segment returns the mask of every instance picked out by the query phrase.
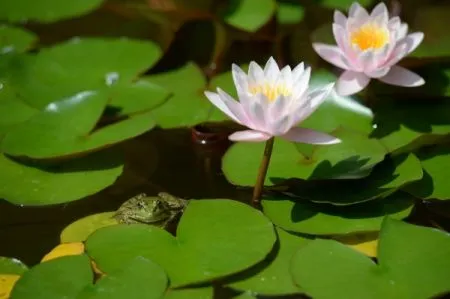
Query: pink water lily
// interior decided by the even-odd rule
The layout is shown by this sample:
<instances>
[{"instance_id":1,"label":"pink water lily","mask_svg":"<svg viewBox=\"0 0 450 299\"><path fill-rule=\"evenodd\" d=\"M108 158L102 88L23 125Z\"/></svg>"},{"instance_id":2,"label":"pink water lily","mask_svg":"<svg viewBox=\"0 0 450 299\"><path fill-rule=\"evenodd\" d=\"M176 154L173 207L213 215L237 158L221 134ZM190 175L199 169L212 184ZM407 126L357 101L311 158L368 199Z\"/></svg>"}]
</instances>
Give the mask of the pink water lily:
<instances>
[{"instance_id":1,"label":"pink water lily","mask_svg":"<svg viewBox=\"0 0 450 299\"><path fill-rule=\"evenodd\" d=\"M350 7L348 18L339 11L335 11L332 28L337 46L328 45L320 43L314 43L313 48L323 59L345 70L338 80L336 86L336 91L341 95L348 95L358 92L367 86L370 80L374 78L386 83L399 86L412 87L423 85L425 81L418 75L402 67L396 65L401 59L416 49L423 39L424 35L421 31L408 34L408 25L401 22L399 17L389 18L387 9L384 3L378 4L370 14L362 7L357 2Z\"/></svg>"},{"instance_id":2,"label":"pink water lily","mask_svg":"<svg viewBox=\"0 0 450 299\"><path fill-rule=\"evenodd\" d=\"M308 90L311 68L305 68L303 62L292 70L288 65L280 70L274 59L270 58L263 69L254 62L250 62L248 75L239 67L233 64L232 69L233 78L237 91L239 101L234 100L231 96L219 88L216 93L206 91L205 94L210 101L234 121L249 128L251 130L237 131L228 138L233 141L265 141L276 135L291 141L314 144L332 144L337 143L341 140L327 134L295 126L312 114L325 99L333 87L333 83L313 91Z\"/></svg>"}]
</instances>

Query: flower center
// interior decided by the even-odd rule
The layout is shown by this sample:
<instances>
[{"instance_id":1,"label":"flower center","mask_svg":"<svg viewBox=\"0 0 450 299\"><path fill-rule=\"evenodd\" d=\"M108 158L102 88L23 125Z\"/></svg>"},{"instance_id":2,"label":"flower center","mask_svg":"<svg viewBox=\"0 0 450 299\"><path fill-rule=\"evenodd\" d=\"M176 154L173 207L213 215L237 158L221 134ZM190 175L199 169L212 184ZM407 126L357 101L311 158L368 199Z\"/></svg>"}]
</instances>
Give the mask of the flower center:
<instances>
[{"instance_id":1,"label":"flower center","mask_svg":"<svg viewBox=\"0 0 450 299\"><path fill-rule=\"evenodd\" d=\"M389 37L389 32L384 28L378 26L378 25L371 23L367 23L362 26L357 30L350 35L350 39L352 44L358 46L361 50L365 50L370 48L377 49L381 48L388 43Z\"/></svg>"},{"instance_id":2,"label":"flower center","mask_svg":"<svg viewBox=\"0 0 450 299\"><path fill-rule=\"evenodd\" d=\"M287 96L291 95L291 90L287 88L284 84L274 85L273 85L266 83L267 84L260 85L256 85L249 87L249 92L253 95L257 95L255 94L261 93L266 96L269 101L274 101L279 95Z\"/></svg>"}]
</instances>

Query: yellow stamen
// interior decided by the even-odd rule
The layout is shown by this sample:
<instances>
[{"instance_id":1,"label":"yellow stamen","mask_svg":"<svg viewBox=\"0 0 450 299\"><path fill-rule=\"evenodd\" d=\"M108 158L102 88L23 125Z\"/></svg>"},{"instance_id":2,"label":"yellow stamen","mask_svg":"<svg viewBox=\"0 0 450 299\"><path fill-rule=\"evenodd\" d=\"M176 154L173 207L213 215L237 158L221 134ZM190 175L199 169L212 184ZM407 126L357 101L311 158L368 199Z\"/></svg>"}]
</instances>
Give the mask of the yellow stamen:
<instances>
[{"instance_id":1,"label":"yellow stamen","mask_svg":"<svg viewBox=\"0 0 450 299\"><path fill-rule=\"evenodd\" d=\"M370 48L377 49L381 48L388 43L389 38L389 34L387 29L378 26L378 25L371 23L367 23L362 26L357 30L350 35L350 39L352 44L358 46L361 50L365 50Z\"/></svg>"},{"instance_id":2,"label":"yellow stamen","mask_svg":"<svg viewBox=\"0 0 450 299\"><path fill-rule=\"evenodd\" d=\"M249 87L249 92L254 95L261 93L265 95L270 101L274 101L276 99L281 95L288 96L291 94L291 90L288 89L284 84L276 85L272 85L265 83L267 84L261 85L256 85Z\"/></svg>"}]
</instances>

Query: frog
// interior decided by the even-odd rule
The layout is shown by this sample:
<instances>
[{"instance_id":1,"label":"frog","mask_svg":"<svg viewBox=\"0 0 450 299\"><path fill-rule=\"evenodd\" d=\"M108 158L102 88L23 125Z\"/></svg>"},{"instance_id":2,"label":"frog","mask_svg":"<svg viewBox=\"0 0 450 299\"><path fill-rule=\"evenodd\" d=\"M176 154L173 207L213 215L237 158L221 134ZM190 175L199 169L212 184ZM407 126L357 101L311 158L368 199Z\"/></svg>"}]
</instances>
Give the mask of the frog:
<instances>
[{"instance_id":1,"label":"frog","mask_svg":"<svg viewBox=\"0 0 450 299\"><path fill-rule=\"evenodd\" d=\"M114 215L114 217L119 223L126 224L138 224L136 223L154 225L160 227L165 228L178 216L183 213L187 205L188 201L165 192L161 192L156 196L149 196L145 193L141 193L125 201L119 208Z\"/></svg>"}]
</instances>

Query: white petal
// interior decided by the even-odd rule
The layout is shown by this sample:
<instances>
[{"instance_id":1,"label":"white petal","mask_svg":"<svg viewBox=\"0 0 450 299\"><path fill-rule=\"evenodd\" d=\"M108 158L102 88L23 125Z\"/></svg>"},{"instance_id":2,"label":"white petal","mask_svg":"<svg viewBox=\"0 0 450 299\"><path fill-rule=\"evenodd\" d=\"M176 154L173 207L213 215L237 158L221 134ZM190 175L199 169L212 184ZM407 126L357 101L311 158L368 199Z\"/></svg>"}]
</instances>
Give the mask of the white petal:
<instances>
[{"instance_id":1,"label":"white petal","mask_svg":"<svg viewBox=\"0 0 450 299\"><path fill-rule=\"evenodd\" d=\"M280 95L268 108L268 116L272 119L280 118L282 116L287 114L288 112L289 105L292 97Z\"/></svg>"},{"instance_id":2,"label":"white petal","mask_svg":"<svg viewBox=\"0 0 450 299\"><path fill-rule=\"evenodd\" d=\"M416 32L406 36L406 37L404 40L406 44L406 50L407 54L408 54L415 50L419 45L422 41L424 37L424 34L421 32Z\"/></svg>"},{"instance_id":3,"label":"white petal","mask_svg":"<svg viewBox=\"0 0 450 299\"><path fill-rule=\"evenodd\" d=\"M248 77L249 83L250 85L259 84L264 81L264 72L262 69L256 62L252 61L251 61L249 65Z\"/></svg>"},{"instance_id":4,"label":"white petal","mask_svg":"<svg viewBox=\"0 0 450 299\"><path fill-rule=\"evenodd\" d=\"M391 67L385 67L366 73L365 73L368 77L373 78L379 78L384 76L389 72L390 68Z\"/></svg>"},{"instance_id":5,"label":"white petal","mask_svg":"<svg viewBox=\"0 0 450 299\"><path fill-rule=\"evenodd\" d=\"M248 102L248 106L245 111L249 118L249 123L253 124L247 127L257 130L263 130L266 126L267 121L266 116L268 113L268 105L270 104L267 100L264 95L259 94L252 97Z\"/></svg>"},{"instance_id":6,"label":"white petal","mask_svg":"<svg viewBox=\"0 0 450 299\"><path fill-rule=\"evenodd\" d=\"M236 64L232 64L232 74L233 80L237 90L238 94L246 94L248 91L248 85L247 76L245 72L238 66Z\"/></svg>"},{"instance_id":7,"label":"white petal","mask_svg":"<svg viewBox=\"0 0 450 299\"><path fill-rule=\"evenodd\" d=\"M310 76L311 72L311 68L307 67L300 78L299 77L297 81L293 82L293 88L291 97L294 99L302 97L309 85Z\"/></svg>"},{"instance_id":8,"label":"white petal","mask_svg":"<svg viewBox=\"0 0 450 299\"><path fill-rule=\"evenodd\" d=\"M280 72L279 68L274 58L272 57L270 57L265 66L264 71L264 75L267 81L273 83L276 79L278 76Z\"/></svg>"},{"instance_id":9,"label":"white petal","mask_svg":"<svg viewBox=\"0 0 450 299\"><path fill-rule=\"evenodd\" d=\"M408 25L405 23L403 23L403 25L402 23L397 31L397 41L401 40L402 39L407 35L408 29Z\"/></svg>"},{"instance_id":10,"label":"white petal","mask_svg":"<svg viewBox=\"0 0 450 299\"><path fill-rule=\"evenodd\" d=\"M239 131L234 133L229 136L229 140L234 141L242 141L255 142L264 141L269 139L273 136L271 136L266 133L258 131L250 130L245 130L243 131Z\"/></svg>"},{"instance_id":11,"label":"white petal","mask_svg":"<svg viewBox=\"0 0 450 299\"><path fill-rule=\"evenodd\" d=\"M370 81L370 78L363 73L359 73L351 71L345 71L339 78L336 85L336 90L339 95L344 96L350 95L356 93L360 91L366 87Z\"/></svg>"},{"instance_id":12,"label":"white petal","mask_svg":"<svg viewBox=\"0 0 450 299\"><path fill-rule=\"evenodd\" d=\"M292 78L293 82L296 82L300 77L303 74L304 70L304 64L305 63L301 62L292 70Z\"/></svg>"},{"instance_id":13,"label":"white petal","mask_svg":"<svg viewBox=\"0 0 450 299\"><path fill-rule=\"evenodd\" d=\"M401 21L399 17L397 16L392 18L388 21L388 28L389 30L394 32L398 30L401 24Z\"/></svg>"},{"instance_id":14,"label":"white petal","mask_svg":"<svg viewBox=\"0 0 450 299\"><path fill-rule=\"evenodd\" d=\"M375 6L375 7L372 11L370 17L373 18L377 18L381 16L382 19L384 19L383 22L387 22L389 17L388 15L388 11L386 5L382 2Z\"/></svg>"},{"instance_id":15,"label":"white petal","mask_svg":"<svg viewBox=\"0 0 450 299\"><path fill-rule=\"evenodd\" d=\"M242 106L239 102L235 101L232 97L221 89L217 88L218 95L219 95L223 102L232 113L238 120L238 122L242 124L247 125L248 122L248 118L246 114L242 108Z\"/></svg>"},{"instance_id":16,"label":"white petal","mask_svg":"<svg viewBox=\"0 0 450 299\"><path fill-rule=\"evenodd\" d=\"M236 116L235 116L224 102L222 98L217 94L212 92L206 91L205 92L205 96L209 99L211 103L236 122L239 123L241 123Z\"/></svg>"},{"instance_id":17,"label":"white petal","mask_svg":"<svg viewBox=\"0 0 450 299\"><path fill-rule=\"evenodd\" d=\"M304 101L300 101L296 106L292 108L294 110L293 115L291 120L293 125L295 125L302 121L311 115L326 99L330 93L334 86L334 83L331 83L324 86L323 88L317 89L309 93Z\"/></svg>"},{"instance_id":18,"label":"white petal","mask_svg":"<svg viewBox=\"0 0 450 299\"><path fill-rule=\"evenodd\" d=\"M343 27L344 29L346 26L347 19L346 16L344 14L337 10L335 10L334 13L334 23L335 23Z\"/></svg>"},{"instance_id":19,"label":"white petal","mask_svg":"<svg viewBox=\"0 0 450 299\"><path fill-rule=\"evenodd\" d=\"M407 47L407 46L406 42L401 42L396 45L396 46L392 51L389 58L388 59L384 64L386 66L391 66L395 64L401 60L402 58L406 56L407 52L406 53Z\"/></svg>"},{"instance_id":20,"label":"white petal","mask_svg":"<svg viewBox=\"0 0 450 299\"><path fill-rule=\"evenodd\" d=\"M425 83L424 79L415 73L404 68L399 66L393 66L386 76L379 78L379 80L388 84L399 86L408 87L415 87L423 85Z\"/></svg>"},{"instance_id":21,"label":"white petal","mask_svg":"<svg viewBox=\"0 0 450 299\"><path fill-rule=\"evenodd\" d=\"M342 52L338 47L319 43L313 43L313 47L314 49L318 54L318 55L328 62L339 67L343 69L349 69L348 65L344 62L343 58L343 54Z\"/></svg>"},{"instance_id":22,"label":"white petal","mask_svg":"<svg viewBox=\"0 0 450 299\"><path fill-rule=\"evenodd\" d=\"M362 7L359 3L355 2L351 5L349 12L349 17L353 18L362 19L362 18L366 19L369 17L368 13L365 8Z\"/></svg>"},{"instance_id":23,"label":"white petal","mask_svg":"<svg viewBox=\"0 0 450 299\"><path fill-rule=\"evenodd\" d=\"M325 133L320 132L313 130L304 128L294 127L284 135L280 137L291 141L304 143L313 144L327 145L339 143L341 142L341 140Z\"/></svg>"},{"instance_id":24,"label":"white petal","mask_svg":"<svg viewBox=\"0 0 450 299\"><path fill-rule=\"evenodd\" d=\"M290 115L285 115L285 116L274 119L266 129L271 135L276 136L285 134L292 126L291 118Z\"/></svg>"},{"instance_id":25,"label":"white petal","mask_svg":"<svg viewBox=\"0 0 450 299\"><path fill-rule=\"evenodd\" d=\"M317 109L319 105L321 105L323 101L327 98L333 88L335 84L336 83L330 83L326 85L309 93L308 96L308 101L310 102L312 110L313 109Z\"/></svg>"},{"instance_id":26,"label":"white petal","mask_svg":"<svg viewBox=\"0 0 450 299\"><path fill-rule=\"evenodd\" d=\"M286 65L281 71L280 75L278 79L278 83L285 84L283 85L287 87L285 88L291 89L293 84L293 78L291 69L289 65Z\"/></svg>"}]
</instances>

